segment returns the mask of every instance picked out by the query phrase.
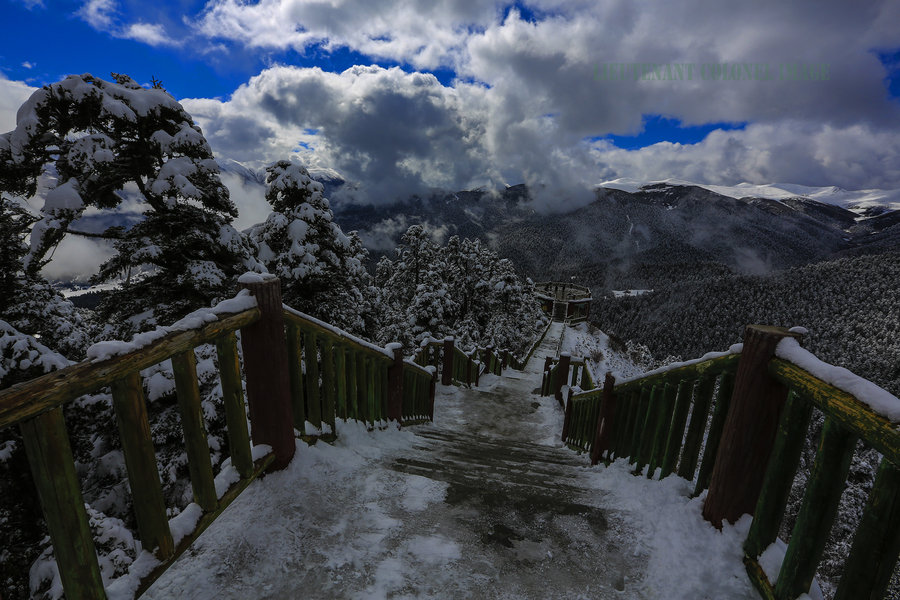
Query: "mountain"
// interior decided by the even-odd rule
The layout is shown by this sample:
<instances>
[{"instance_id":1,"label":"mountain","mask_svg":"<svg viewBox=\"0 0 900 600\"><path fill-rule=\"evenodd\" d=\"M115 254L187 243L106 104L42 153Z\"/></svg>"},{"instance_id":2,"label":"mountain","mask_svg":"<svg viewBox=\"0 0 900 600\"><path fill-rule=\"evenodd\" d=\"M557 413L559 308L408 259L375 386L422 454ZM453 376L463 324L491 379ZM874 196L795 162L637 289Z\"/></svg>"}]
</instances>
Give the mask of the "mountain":
<instances>
[{"instance_id":1,"label":"mountain","mask_svg":"<svg viewBox=\"0 0 900 600\"><path fill-rule=\"evenodd\" d=\"M567 212L547 214L534 211L527 188L520 184L494 194L478 190L411 198L403 202L382 206L335 204L336 221L346 230L359 230L365 243L376 253L389 251L410 224L421 223L438 237L453 235L480 238L516 264L517 268L535 278L573 279L599 289L630 289L653 288L680 280L686 273L716 276L724 273L763 274L843 256L855 256L888 251L900 245L900 216L890 191L855 193L828 188L811 188L811 194L823 199L831 189L831 203L800 195L790 195L781 187L754 186L764 191L758 196L739 196L748 186L725 189L671 181L624 185L620 180L613 186L596 188L594 202ZM836 202L838 195L847 201Z\"/></svg>"}]
</instances>

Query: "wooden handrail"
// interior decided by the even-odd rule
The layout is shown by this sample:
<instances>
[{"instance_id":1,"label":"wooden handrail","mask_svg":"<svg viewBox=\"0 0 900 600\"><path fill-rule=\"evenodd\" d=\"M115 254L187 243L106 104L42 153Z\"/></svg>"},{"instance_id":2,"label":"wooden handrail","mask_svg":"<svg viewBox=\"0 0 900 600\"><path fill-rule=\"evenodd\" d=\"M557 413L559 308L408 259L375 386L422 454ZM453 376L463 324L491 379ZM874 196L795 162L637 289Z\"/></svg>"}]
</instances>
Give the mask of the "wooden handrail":
<instances>
[{"instance_id":1,"label":"wooden handrail","mask_svg":"<svg viewBox=\"0 0 900 600\"><path fill-rule=\"evenodd\" d=\"M571 448L607 459L630 457L637 474L647 465L650 476L658 466L662 477L676 471L690 481L696 474L695 494L702 492L721 469L724 454L734 463L735 452L747 454L764 451L766 456L737 458L738 464L763 463L762 491L755 497L754 517L744 545L747 574L765 599L788 600L808 591L835 517L857 438L865 442L884 455L835 595L836 600L882 597L900 552L900 431L893 422L853 394L823 380L789 360L773 356L775 345L786 337L799 337L797 331L751 325L744 336L753 347L745 369L754 368L751 377L750 398L731 397L738 378L748 379L740 370L747 353L729 354L667 368L616 384L609 376L605 388L569 395L562 438ZM806 439L813 405L825 414L825 423L806 490L776 584L770 582L757 560L776 538ZM729 428L745 429L750 425L736 419L741 410L757 413L765 403L751 394L780 394L764 377L768 377L787 394L772 444L753 447L741 442L726 449L724 439ZM728 479L719 480L717 503L732 490L721 484ZM737 474L742 485L748 483L748 469ZM545 372L545 380L556 377L557 365ZM702 459L700 453L705 429L709 431ZM703 509L706 517L713 491L712 486ZM736 401L750 404L731 410ZM606 402L613 417L605 420ZM797 345L794 339L781 342Z\"/></svg>"},{"instance_id":2,"label":"wooden handrail","mask_svg":"<svg viewBox=\"0 0 900 600\"><path fill-rule=\"evenodd\" d=\"M218 337L246 326L259 319L259 309L253 308L237 313L220 315L218 320L204 325L197 329L173 332L147 346L97 362L84 361L28 381L17 384L0 391L0 429L10 426L59 406L69 401L111 384L131 372L145 369L202 344L213 342Z\"/></svg>"}]
</instances>

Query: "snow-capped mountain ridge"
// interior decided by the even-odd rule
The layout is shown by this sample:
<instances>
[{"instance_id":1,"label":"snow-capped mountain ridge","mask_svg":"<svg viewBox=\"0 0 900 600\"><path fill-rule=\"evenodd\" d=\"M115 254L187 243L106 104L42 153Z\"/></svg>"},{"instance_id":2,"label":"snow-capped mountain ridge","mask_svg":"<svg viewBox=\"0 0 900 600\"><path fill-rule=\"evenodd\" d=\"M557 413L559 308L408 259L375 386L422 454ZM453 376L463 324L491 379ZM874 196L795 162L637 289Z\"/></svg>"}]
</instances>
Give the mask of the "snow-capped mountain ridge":
<instances>
[{"instance_id":1,"label":"snow-capped mountain ridge","mask_svg":"<svg viewBox=\"0 0 900 600\"><path fill-rule=\"evenodd\" d=\"M886 190L878 189L848 190L834 186L809 186L787 183L755 184L745 182L732 186L704 184L673 178L654 180L641 180L629 178L620 178L599 183L598 187L618 190L635 193L649 187L669 186L674 187L689 186L700 187L718 194L736 199L749 198L760 198L781 201L791 198L801 197L844 208L862 216L872 216L872 213L900 210L900 189Z\"/></svg>"}]
</instances>

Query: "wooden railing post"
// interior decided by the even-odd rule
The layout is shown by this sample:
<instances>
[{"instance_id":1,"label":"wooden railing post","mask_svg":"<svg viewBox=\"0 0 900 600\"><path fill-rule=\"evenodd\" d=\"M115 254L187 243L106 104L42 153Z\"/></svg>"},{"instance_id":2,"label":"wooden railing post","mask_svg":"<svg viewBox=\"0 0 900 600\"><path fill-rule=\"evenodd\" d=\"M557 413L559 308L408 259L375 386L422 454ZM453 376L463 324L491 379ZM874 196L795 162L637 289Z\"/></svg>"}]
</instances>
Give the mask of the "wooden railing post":
<instances>
[{"instance_id":1,"label":"wooden railing post","mask_svg":"<svg viewBox=\"0 0 900 600\"><path fill-rule=\"evenodd\" d=\"M777 344L785 337L802 337L783 328L757 325L750 325L745 328L743 348L737 369L731 403L725 422L710 481L709 490L703 509L703 518L719 528L724 518L733 523L744 514L753 514L760 494L769 457L773 446L781 412L787 397L788 389L769 374L768 363L774 355Z\"/></svg>"},{"instance_id":2,"label":"wooden railing post","mask_svg":"<svg viewBox=\"0 0 900 600\"><path fill-rule=\"evenodd\" d=\"M393 346L394 363L388 368L388 390L387 413L388 420L392 420L398 423L402 422L403 380L403 374L404 364L402 347Z\"/></svg>"},{"instance_id":3,"label":"wooden railing post","mask_svg":"<svg viewBox=\"0 0 900 600\"><path fill-rule=\"evenodd\" d=\"M571 357L567 351L560 354L558 366L557 367L557 375L552 392L554 396L561 405L563 402L561 391L563 385L568 385L569 376L569 372Z\"/></svg>"},{"instance_id":4,"label":"wooden railing post","mask_svg":"<svg viewBox=\"0 0 900 600\"><path fill-rule=\"evenodd\" d=\"M594 440L592 445L591 460L592 465L598 464L602 454L608 450L613 431L616 426L615 418L616 412L616 398L614 390L615 380L611 372L607 372L605 379L601 406L596 428Z\"/></svg>"},{"instance_id":5,"label":"wooden railing post","mask_svg":"<svg viewBox=\"0 0 900 600\"><path fill-rule=\"evenodd\" d=\"M573 409L572 392L570 388L565 406L564 417L564 422L562 430L561 439L562 442L566 443L569 436L569 431L571 424L572 415Z\"/></svg>"},{"instance_id":6,"label":"wooden railing post","mask_svg":"<svg viewBox=\"0 0 900 600\"><path fill-rule=\"evenodd\" d=\"M445 337L443 341L443 361L441 379L441 384L445 386L451 385L452 383L454 364L454 337Z\"/></svg>"},{"instance_id":7,"label":"wooden railing post","mask_svg":"<svg viewBox=\"0 0 900 600\"><path fill-rule=\"evenodd\" d=\"M267 444L272 447L275 458L272 466L273 470L283 469L294 456L295 444L293 428L293 412L290 395L290 384L280 281L277 277L270 276L239 283L240 288L249 290L256 299L261 315L258 321L242 329L241 340L245 369L252 439L254 444Z\"/></svg>"}]
</instances>

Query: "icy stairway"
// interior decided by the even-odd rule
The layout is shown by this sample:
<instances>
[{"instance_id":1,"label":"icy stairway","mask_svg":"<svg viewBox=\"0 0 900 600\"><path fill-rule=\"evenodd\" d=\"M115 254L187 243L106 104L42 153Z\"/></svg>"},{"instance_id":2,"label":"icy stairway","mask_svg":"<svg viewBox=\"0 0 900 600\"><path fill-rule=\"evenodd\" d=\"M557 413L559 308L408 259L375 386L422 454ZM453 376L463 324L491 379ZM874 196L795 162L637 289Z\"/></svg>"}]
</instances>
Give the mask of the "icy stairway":
<instances>
[{"instance_id":1,"label":"icy stairway","mask_svg":"<svg viewBox=\"0 0 900 600\"><path fill-rule=\"evenodd\" d=\"M422 440L414 446L415 452L395 459L392 469L462 486L474 486L497 492L552 496L555 500L581 498L585 493L579 485L579 473L587 464L585 458L565 449L432 427L419 429L415 432Z\"/></svg>"}]
</instances>

